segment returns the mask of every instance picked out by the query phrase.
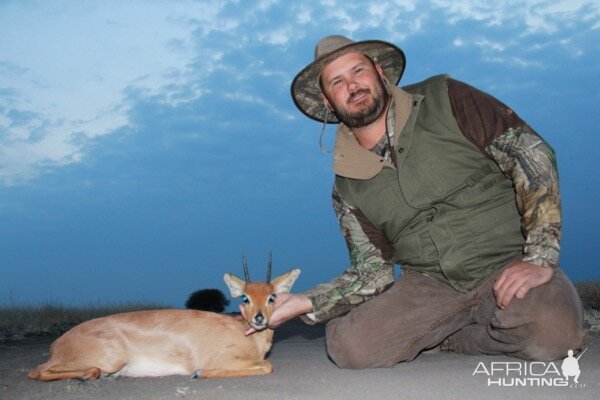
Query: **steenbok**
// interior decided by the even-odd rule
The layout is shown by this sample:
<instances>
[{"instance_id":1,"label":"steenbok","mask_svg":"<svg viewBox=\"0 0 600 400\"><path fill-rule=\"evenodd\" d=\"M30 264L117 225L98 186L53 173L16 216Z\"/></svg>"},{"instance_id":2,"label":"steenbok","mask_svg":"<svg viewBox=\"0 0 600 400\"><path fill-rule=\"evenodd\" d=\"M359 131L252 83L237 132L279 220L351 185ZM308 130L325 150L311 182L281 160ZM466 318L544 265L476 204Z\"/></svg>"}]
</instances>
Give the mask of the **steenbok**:
<instances>
[{"instance_id":1,"label":"steenbok","mask_svg":"<svg viewBox=\"0 0 600 400\"><path fill-rule=\"evenodd\" d=\"M277 293L289 292L300 273L300 269L294 269L275 279L270 280L271 262L270 257L267 282L250 282L246 261L244 257L245 281L226 273L224 279L233 297L243 296L242 316L232 316L197 310L152 310L117 314L87 321L76 326L57 339L50 347L50 359L29 374L28 378L47 381L76 378L85 380L107 375L135 377L154 377L170 375L189 375L202 378L215 377L236 377L268 374L272 372L272 364L264 358L272 345L273 330L267 328ZM258 332L245 336L248 325L252 326Z\"/></svg>"}]
</instances>

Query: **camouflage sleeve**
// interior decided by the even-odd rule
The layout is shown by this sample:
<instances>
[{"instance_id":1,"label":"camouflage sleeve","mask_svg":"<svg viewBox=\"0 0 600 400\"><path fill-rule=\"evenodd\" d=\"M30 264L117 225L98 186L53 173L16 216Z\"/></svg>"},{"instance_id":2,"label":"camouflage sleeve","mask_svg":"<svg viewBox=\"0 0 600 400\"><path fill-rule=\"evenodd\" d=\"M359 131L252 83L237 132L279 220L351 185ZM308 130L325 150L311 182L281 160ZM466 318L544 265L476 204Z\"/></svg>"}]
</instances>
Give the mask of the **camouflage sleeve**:
<instances>
[{"instance_id":1,"label":"camouflage sleeve","mask_svg":"<svg viewBox=\"0 0 600 400\"><path fill-rule=\"evenodd\" d=\"M333 204L339 224L347 244L349 251L351 265L348 269L328 283L321 284L305 293L311 301L313 306L314 318L313 322L322 322L347 313L354 307L383 292L394 282L391 254L386 241L382 240L382 233L375 229L359 211L352 207L340 197L339 193L334 188L333 199Z\"/></svg>"},{"instance_id":2,"label":"camouflage sleeve","mask_svg":"<svg viewBox=\"0 0 600 400\"><path fill-rule=\"evenodd\" d=\"M526 125L516 128L510 128L503 134L497 137L486 149L492 157L506 174L512 178L516 193L516 201L521 214L523 227L526 234L526 240L524 248L524 260L531 263L556 268L558 264L561 230L561 208L558 177L555 154L553 150L545 141Z\"/></svg>"},{"instance_id":3,"label":"camouflage sleeve","mask_svg":"<svg viewBox=\"0 0 600 400\"><path fill-rule=\"evenodd\" d=\"M526 236L526 242L524 248L525 260L534 264L553 267L557 266L560 247L561 220L559 188L555 154L552 148L510 108L494 97L467 84L450 78L448 82L448 92L453 113L462 132L482 153L495 160L505 174L512 179L516 194L516 200L522 219L522 223Z\"/></svg>"}]
</instances>

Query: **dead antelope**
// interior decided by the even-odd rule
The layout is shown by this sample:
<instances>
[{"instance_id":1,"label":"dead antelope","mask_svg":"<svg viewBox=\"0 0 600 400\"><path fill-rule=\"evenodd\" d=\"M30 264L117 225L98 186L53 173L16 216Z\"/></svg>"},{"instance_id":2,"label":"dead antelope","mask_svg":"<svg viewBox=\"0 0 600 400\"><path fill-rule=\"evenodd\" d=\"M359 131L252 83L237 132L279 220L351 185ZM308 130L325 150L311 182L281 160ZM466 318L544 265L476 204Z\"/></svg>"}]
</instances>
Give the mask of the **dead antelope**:
<instances>
[{"instance_id":1,"label":"dead antelope","mask_svg":"<svg viewBox=\"0 0 600 400\"><path fill-rule=\"evenodd\" d=\"M288 292L300 273L300 269L294 269L275 279L270 280L271 260L270 256L267 282L250 282L245 257L244 262L245 281L228 273L224 275L224 279L233 297L243 296L242 316L231 316L198 310L156 310L122 313L87 321L76 326L57 339L50 347L50 359L29 374L28 378L46 381L75 378L84 379L94 379L104 375L138 377L154 377L170 375L190 375L203 378L214 377L236 377L268 374L272 372L272 364L264 358L272 343L273 331L267 327L277 293ZM256 329L256 333L244 336L249 324Z\"/></svg>"}]
</instances>

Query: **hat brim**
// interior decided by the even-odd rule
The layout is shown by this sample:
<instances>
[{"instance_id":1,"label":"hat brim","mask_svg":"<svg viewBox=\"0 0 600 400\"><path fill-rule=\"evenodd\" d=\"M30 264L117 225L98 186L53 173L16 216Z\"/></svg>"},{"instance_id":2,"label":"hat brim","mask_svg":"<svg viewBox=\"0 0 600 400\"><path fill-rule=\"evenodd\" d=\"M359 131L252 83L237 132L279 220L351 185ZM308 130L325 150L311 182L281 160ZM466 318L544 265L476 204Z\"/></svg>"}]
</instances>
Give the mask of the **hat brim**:
<instances>
[{"instance_id":1,"label":"hat brim","mask_svg":"<svg viewBox=\"0 0 600 400\"><path fill-rule=\"evenodd\" d=\"M317 121L331 123L338 123L339 121L335 115L327 110L323 102L319 81L319 77L323 68L332 61L342 55L352 52L359 52L367 55L377 64L381 65L385 75L389 81L395 85L401 80L406 64L405 55L401 49L391 43L375 40L350 43L315 61L303 69L294 79L291 86L291 95L295 104L306 116Z\"/></svg>"}]
</instances>

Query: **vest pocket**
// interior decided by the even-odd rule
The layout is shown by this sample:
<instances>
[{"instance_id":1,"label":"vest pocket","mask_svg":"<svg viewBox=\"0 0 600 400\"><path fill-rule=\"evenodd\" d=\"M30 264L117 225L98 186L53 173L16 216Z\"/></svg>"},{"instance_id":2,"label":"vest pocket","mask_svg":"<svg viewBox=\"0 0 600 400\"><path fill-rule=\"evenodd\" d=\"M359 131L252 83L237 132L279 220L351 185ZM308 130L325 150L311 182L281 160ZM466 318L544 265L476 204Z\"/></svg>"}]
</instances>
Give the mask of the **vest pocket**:
<instances>
[{"instance_id":1,"label":"vest pocket","mask_svg":"<svg viewBox=\"0 0 600 400\"><path fill-rule=\"evenodd\" d=\"M438 267L439 263L439 254L434 242L429 232L426 231L405 236L401 236L395 240L393 244L394 250L394 261L402 265L418 268L429 269Z\"/></svg>"},{"instance_id":2,"label":"vest pocket","mask_svg":"<svg viewBox=\"0 0 600 400\"><path fill-rule=\"evenodd\" d=\"M467 222L477 234L482 234L487 232L491 229L495 229L502 225L509 223L514 223L514 220L520 221L520 216L518 212L514 196L502 195L502 192L496 190L491 197L495 201L482 204L470 211L466 216ZM507 184L502 182L496 185Z\"/></svg>"}]
</instances>

